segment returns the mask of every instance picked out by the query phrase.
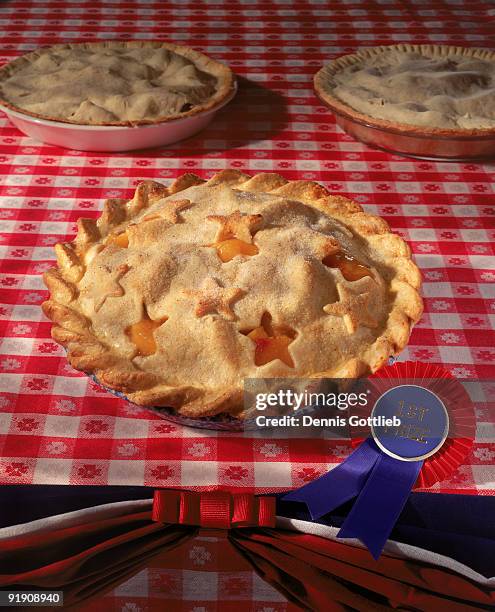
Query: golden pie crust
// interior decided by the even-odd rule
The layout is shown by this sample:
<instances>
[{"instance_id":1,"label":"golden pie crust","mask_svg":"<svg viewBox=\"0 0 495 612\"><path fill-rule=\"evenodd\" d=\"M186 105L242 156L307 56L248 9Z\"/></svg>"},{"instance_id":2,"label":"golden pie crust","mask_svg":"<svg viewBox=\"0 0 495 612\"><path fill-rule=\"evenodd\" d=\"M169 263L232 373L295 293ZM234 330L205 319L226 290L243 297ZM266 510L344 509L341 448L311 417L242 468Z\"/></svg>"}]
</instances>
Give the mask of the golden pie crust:
<instances>
[{"instance_id":1,"label":"golden pie crust","mask_svg":"<svg viewBox=\"0 0 495 612\"><path fill-rule=\"evenodd\" d=\"M6 107L34 117L79 125L108 125L133 126L159 123L191 116L218 106L233 93L235 85L234 75L228 67L189 47L157 41L99 41L42 47L18 58L0 68L0 103Z\"/></svg>"},{"instance_id":2,"label":"golden pie crust","mask_svg":"<svg viewBox=\"0 0 495 612\"><path fill-rule=\"evenodd\" d=\"M357 203L329 192L318 183L286 180L277 174L263 173L253 176L226 169L206 181L187 173L167 187L152 181L141 182L131 200L107 199L100 219L79 219L77 236L72 242L55 245L58 265L43 275L51 297L43 305L44 312L54 323L51 336L67 349L68 360L76 368L95 375L102 384L120 392L139 405L172 407L180 414L195 417L227 413L242 416L243 380L248 377L277 378L359 377L375 371L407 344L412 326L422 315L421 278L407 245L381 218L365 213Z\"/></svg>"},{"instance_id":3,"label":"golden pie crust","mask_svg":"<svg viewBox=\"0 0 495 612\"><path fill-rule=\"evenodd\" d=\"M485 49L468 48L455 46L398 44L394 45L363 48L356 53L343 56L329 62L318 71L314 78L314 87L319 97L336 113L373 127L397 131L402 134L453 137L486 136L495 133L495 104L493 100L495 89L495 52Z\"/></svg>"}]
</instances>

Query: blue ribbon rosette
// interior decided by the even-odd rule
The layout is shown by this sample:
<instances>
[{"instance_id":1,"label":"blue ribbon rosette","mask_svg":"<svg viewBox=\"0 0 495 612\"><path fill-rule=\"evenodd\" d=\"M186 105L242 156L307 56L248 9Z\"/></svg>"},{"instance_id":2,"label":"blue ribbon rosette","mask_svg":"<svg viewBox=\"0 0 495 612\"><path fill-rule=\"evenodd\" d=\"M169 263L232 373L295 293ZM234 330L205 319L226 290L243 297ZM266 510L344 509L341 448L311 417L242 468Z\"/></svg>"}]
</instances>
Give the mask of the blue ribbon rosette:
<instances>
[{"instance_id":1,"label":"blue ribbon rosette","mask_svg":"<svg viewBox=\"0 0 495 612\"><path fill-rule=\"evenodd\" d=\"M313 520L318 519L354 498L354 504L339 532L338 537L359 539L367 546L374 558L378 558L413 488L418 481L423 484L442 479L461 464L472 445L474 434L474 419L469 397L460 383L451 377L445 370L411 363L403 363L385 368L380 377L390 383L376 387L382 391L375 403L369 420L370 434L346 460L330 472L283 497L284 501L305 503ZM415 375L412 383L390 386L391 380L410 378L412 367ZM435 463L442 466L441 473L435 473ZM450 431L452 436L461 436L457 440L448 437Z\"/></svg>"}]
</instances>

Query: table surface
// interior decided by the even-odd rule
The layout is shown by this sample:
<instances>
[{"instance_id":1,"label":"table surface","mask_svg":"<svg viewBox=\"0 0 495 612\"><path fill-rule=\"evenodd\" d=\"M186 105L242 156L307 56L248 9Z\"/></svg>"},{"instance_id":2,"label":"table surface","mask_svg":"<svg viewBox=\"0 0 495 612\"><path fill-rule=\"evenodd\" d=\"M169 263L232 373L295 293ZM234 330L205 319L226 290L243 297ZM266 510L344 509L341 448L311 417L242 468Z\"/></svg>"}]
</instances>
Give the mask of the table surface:
<instances>
[{"instance_id":1,"label":"table surface","mask_svg":"<svg viewBox=\"0 0 495 612\"><path fill-rule=\"evenodd\" d=\"M187 171L207 177L228 166L247 172L275 171L290 179L316 180L334 192L351 196L368 211L382 215L411 246L424 276L425 313L401 358L441 364L457 377L495 378L495 229L494 166L490 164L417 161L368 148L341 132L312 91L312 76L324 61L364 45L428 42L492 47L495 11L493 2L428 1L324 2L196 2L28 1L13 0L0 4L1 63L42 45L68 41L135 38L169 40L190 45L228 63L239 76L239 95L202 134L174 146L128 154L90 154L44 145L27 138L0 116L0 483L146 484L151 486L222 487L255 491L285 489L303 484L336 465L350 452L350 445L326 440L254 440L246 436L196 430L174 425L108 394L67 364L63 350L50 337L50 324L39 309L47 294L40 275L53 264L53 244L72 238L77 217L98 215L105 197L129 197L143 178L167 182ZM435 486L434 491L495 494L495 432L492 403L478 409L479 429L483 431L467 461L450 479Z\"/></svg>"}]
</instances>

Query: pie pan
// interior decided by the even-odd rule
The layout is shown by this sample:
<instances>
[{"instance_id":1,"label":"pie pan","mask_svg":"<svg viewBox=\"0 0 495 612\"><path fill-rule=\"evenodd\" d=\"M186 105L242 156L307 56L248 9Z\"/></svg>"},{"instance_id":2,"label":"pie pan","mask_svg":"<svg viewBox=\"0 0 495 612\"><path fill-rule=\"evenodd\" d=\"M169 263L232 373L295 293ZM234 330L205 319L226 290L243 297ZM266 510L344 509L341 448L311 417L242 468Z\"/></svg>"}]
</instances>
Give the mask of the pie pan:
<instances>
[{"instance_id":1,"label":"pie pan","mask_svg":"<svg viewBox=\"0 0 495 612\"><path fill-rule=\"evenodd\" d=\"M0 108L20 131L32 138L39 141L73 150L111 152L118 152L149 148L168 145L187 138L195 134L206 127L213 119L216 113L233 99L238 88L235 83L231 93L216 106L199 113L173 120L145 125L130 126L122 125L81 125L39 118L12 109L0 104Z\"/></svg>"},{"instance_id":2,"label":"pie pan","mask_svg":"<svg viewBox=\"0 0 495 612\"><path fill-rule=\"evenodd\" d=\"M334 114L337 125L354 138L364 143L390 152L417 158L450 161L459 161L475 159L489 159L495 157L495 128L450 128L428 127L396 122L374 117L356 110L333 94L328 84L336 73L352 64L359 64L365 59L393 48L405 51L418 51L432 57L443 57L451 53L493 59L495 54L487 50L433 45L409 45L403 44L390 47L379 47L365 48L356 53L342 56L329 62L318 71L314 78L314 86L316 94L321 101Z\"/></svg>"},{"instance_id":3,"label":"pie pan","mask_svg":"<svg viewBox=\"0 0 495 612\"><path fill-rule=\"evenodd\" d=\"M334 107L319 96L322 101L334 114L337 125L352 137L366 144L392 153L420 159L446 161L486 160L495 158L495 133L479 135L464 135L443 136L398 129L388 128L374 124L371 120L364 119L360 120Z\"/></svg>"},{"instance_id":4,"label":"pie pan","mask_svg":"<svg viewBox=\"0 0 495 612\"><path fill-rule=\"evenodd\" d=\"M160 406L140 406L134 403L123 393L110 388L102 384L94 374L90 374L89 377L95 384L116 397L125 401L137 409L146 409L156 414L163 419L174 423L178 425L200 429L230 432L253 431L261 432L256 422L255 418L241 419L233 415L226 413L221 413L213 416L205 417L188 417L179 414L172 408ZM298 409L297 416L311 413L315 410L313 406ZM387 366L393 366L397 361L397 357L391 355L387 362ZM279 412L280 417L285 412ZM320 382L325 383L325 378Z\"/></svg>"},{"instance_id":5,"label":"pie pan","mask_svg":"<svg viewBox=\"0 0 495 612\"><path fill-rule=\"evenodd\" d=\"M246 422L234 416L224 413L209 417L200 417L192 418L177 414L172 408L157 406L139 406L133 402L123 393L110 388L102 384L95 375L89 375L89 378L97 385L116 397L125 401L137 409L146 409L156 414L160 417L181 426L192 427L192 428L232 432L242 431L246 429Z\"/></svg>"},{"instance_id":6,"label":"pie pan","mask_svg":"<svg viewBox=\"0 0 495 612\"><path fill-rule=\"evenodd\" d=\"M125 401L137 409L146 409L164 419L178 425L199 429L229 432L233 433L247 431L256 432L262 437L275 426L261 427L257 424L254 411L246 418L242 419L227 413L220 413L212 416L198 417L189 417L179 414L172 408L160 406L141 406L134 403L123 393L110 388L102 384L95 375L89 375L90 379L97 385L114 396ZM296 416L311 415L320 409L316 406L306 406L298 409ZM294 413L276 407L268 416L281 416ZM302 428L294 427L294 434L302 438ZM320 386L328 382L324 378L317 381L310 381ZM393 365L395 358L391 357L388 363ZM342 381L337 381L338 389ZM290 379L287 379L287 384L290 385ZM292 433L289 427L288 434ZM312 430L308 428L310 435Z\"/></svg>"}]
</instances>

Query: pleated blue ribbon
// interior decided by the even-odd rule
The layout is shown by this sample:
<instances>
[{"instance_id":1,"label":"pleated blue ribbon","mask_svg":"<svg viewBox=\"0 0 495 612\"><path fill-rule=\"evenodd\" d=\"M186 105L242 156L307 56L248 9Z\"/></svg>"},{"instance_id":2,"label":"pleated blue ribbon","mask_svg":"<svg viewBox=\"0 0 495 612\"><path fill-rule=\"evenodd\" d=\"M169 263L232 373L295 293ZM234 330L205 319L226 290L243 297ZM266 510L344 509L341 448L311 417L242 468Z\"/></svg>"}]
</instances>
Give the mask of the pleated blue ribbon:
<instances>
[{"instance_id":1,"label":"pleated blue ribbon","mask_svg":"<svg viewBox=\"0 0 495 612\"><path fill-rule=\"evenodd\" d=\"M404 461L391 457L380 450L373 439L369 438L342 463L333 470L308 484L284 496L283 501L302 502L306 504L313 521L330 512L350 500L356 498L354 505L344 522L338 534L340 538L357 538L365 544L375 559L379 557L388 538L401 513L422 468L423 460L415 461Z\"/></svg>"}]
</instances>

